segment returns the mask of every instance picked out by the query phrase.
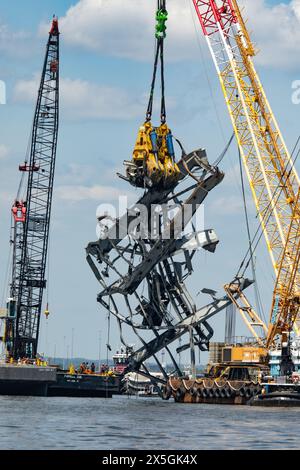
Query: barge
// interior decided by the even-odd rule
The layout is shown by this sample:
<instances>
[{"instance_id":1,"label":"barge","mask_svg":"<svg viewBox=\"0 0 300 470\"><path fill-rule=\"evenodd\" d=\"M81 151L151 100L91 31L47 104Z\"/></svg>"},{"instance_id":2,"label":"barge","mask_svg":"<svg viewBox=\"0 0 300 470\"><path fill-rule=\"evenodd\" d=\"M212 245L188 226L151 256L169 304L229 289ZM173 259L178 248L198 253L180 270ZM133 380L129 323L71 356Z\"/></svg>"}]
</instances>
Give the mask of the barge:
<instances>
[{"instance_id":1,"label":"barge","mask_svg":"<svg viewBox=\"0 0 300 470\"><path fill-rule=\"evenodd\" d=\"M111 398L113 394L120 393L121 383L121 377L116 375L94 374L80 374L76 373L72 374L67 371L62 371L56 367L21 364L0 364L0 395L41 396L95 397Z\"/></svg>"},{"instance_id":2,"label":"barge","mask_svg":"<svg viewBox=\"0 0 300 470\"><path fill-rule=\"evenodd\" d=\"M48 386L47 396L85 397L94 397L111 398L113 394L117 394L120 393L120 377L112 375L92 374L81 374L77 373L71 374L65 371L57 371L56 377L56 381Z\"/></svg>"}]
</instances>

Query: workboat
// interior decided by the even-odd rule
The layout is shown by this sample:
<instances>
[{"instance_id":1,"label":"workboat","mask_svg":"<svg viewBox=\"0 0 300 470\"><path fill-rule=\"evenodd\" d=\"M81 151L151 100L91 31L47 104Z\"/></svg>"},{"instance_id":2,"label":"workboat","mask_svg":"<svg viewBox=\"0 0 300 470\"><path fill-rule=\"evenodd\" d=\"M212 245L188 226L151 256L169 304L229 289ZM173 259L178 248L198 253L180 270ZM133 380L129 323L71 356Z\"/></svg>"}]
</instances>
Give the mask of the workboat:
<instances>
[{"instance_id":1,"label":"workboat","mask_svg":"<svg viewBox=\"0 0 300 470\"><path fill-rule=\"evenodd\" d=\"M299 375L295 375L293 376L298 379L291 383L262 383L261 386L262 386L261 393L252 398L249 403L252 406L277 407L300 407L300 390Z\"/></svg>"}]
</instances>

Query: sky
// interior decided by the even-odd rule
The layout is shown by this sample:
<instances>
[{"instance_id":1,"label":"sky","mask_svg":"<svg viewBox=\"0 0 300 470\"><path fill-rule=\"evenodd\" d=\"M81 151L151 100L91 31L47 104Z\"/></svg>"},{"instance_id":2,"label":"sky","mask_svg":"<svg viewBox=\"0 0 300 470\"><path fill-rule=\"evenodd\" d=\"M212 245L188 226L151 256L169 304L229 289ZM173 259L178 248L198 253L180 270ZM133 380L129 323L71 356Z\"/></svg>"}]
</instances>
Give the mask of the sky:
<instances>
[{"instance_id":1,"label":"sky","mask_svg":"<svg viewBox=\"0 0 300 470\"><path fill-rule=\"evenodd\" d=\"M96 302L98 285L86 262L84 249L88 242L96 239L96 210L99 203L116 201L119 194L128 194L132 202L141 194L116 177L116 171L122 171L123 160L131 157L138 128L144 119L153 63L154 43L154 13L156 4L154 0L25 0L0 1L0 79L6 83L8 101L0 107L0 303L5 301L7 281L6 270L9 254L10 209L19 183L18 165L25 157L50 21L54 13L59 17L61 36L61 112L50 242L49 291L50 318L42 321L40 351L50 355L65 356L71 353L71 339L73 335L73 354L79 356L98 357L100 331L101 350L104 357L107 331L106 315ZM166 93L168 122L175 135L179 137L188 151L204 146L211 162L221 153L232 132L217 77L190 0L168 0L169 18L166 45ZM299 134L299 106L292 103L292 82L299 79L300 1L241 0L248 26L258 52L255 63L288 146L292 148ZM226 175L224 182L210 194L205 205L205 226L216 230L221 241L214 255L199 252L190 286L194 294L206 286L222 292L222 285L232 279L247 248L247 241L239 180L237 151L235 143L221 165ZM273 281L266 248L262 245L257 254L257 272L267 315ZM224 315L220 313L212 322L217 342L224 338ZM251 199L247 190L252 230L256 230L257 224ZM113 350L119 347L118 335L113 327L110 342ZM201 306L210 299L199 295L196 302ZM247 333L240 324L241 335ZM156 118L158 123L158 109L155 105Z\"/></svg>"}]
</instances>

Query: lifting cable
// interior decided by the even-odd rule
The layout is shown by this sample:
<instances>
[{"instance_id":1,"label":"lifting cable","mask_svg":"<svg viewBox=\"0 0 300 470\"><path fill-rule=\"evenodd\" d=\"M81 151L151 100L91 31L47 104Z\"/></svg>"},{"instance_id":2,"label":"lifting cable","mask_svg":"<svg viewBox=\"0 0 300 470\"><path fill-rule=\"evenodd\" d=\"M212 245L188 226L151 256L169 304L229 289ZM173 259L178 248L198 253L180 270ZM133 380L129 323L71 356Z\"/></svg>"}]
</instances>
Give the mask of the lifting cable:
<instances>
[{"instance_id":1,"label":"lifting cable","mask_svg":"<svg viewBox=\"0 0 300 470\"><path fill-rule=\"evenodd\" d=\"M25 199L26 195L26 189L24 186L25 175L28 172L24 171L21 176L18 188L16 197L16 201L19 201L21 197L21 199ZM30 159L31 146L32 138L32 128L31 130L30 135L28 140L26 152L24 161L25 167Z\"/></svg>"},{"instance_id":2,"label":"lifting cable","mask_svg":"<svg viewBox=\"0 0 300 470\"><path fill-rule=\"evenodd\" d=\"M151 121L153 106L154 92L155 88L158 65L160 59L161 71L161 122L163 125L166 121L165 89L164 66L164 40L166 37L166 22L168 18L168 13L166 9L166 0L158 0L157 4L156 21L157 20L155 38L156 36L156 48L154 66L153 75L151 84L150 95L146 115L146 122Z\"/></svg>"},{"instance_id":3,"label":"lifting cable","mask_svg":"<svg viewBox=\"0 0 300 470\"><path fill-rule=\"evenodd\" d=\"M107 335L106 352L106 360L108 365L109 356L110 350L111 352L110 340L110 336L111 318L111 313L110 308L111 296L109 296L109 311L107 317Z\"/></svg>"},{"instance_id":4,"label":"lifting cable","mask_svg":"<svg viewBox=\"0 0 300 470\"><path fill-rule=\"evenodd\" d=\"M0 307L4 307L5 301L5 297L10 295L9 294L10 285L9 282L9 273L12 268L12 257L11 259L13 247L12 244L12 235L10 234L10 238L9 245L10 246L6 265L4 281ZM12 217L11 215L11 228L12 226L13 222L12 221ZM12 229L10 228L10 232L11 232Z\"/></svg>"},{"instance_id":5,"label":"lifting cable","mask_svg":"<svg viewBox=\"0 0 300 470\"><path fill-rule=\"evenodd\" d=\"M257 281L255 264L254 262L253 241L251 238L249 219L247 205L245 192L244 179L242 163L241 154L239 146L238 145L239 165L242 193L244 210L246 225L248 239L250 256L251 263L252 275L254 282L254 289L256 305L257 311L261 319L262 315L264 320L266 323L266 319L262 304L259 290Z\"/></svg>"},{"instance_id":6,"label":"lifting cable","mask_svg":"<svg viewBox=\"0 0 300 470\"><path fill-rule=\"evenodd\" d=\"M229 140L224 149L217 159L214 161L213 166L218 167L221 162L227 153L233 140L235 136L235 133L233 132Z\"/></svg>"},{"instance_id":7,"label":"lifting cable","mask_svg":"<svg viewBox=\"0 0 300 470\"><path fill-rule=\"evenodd\" d=\"M259 243L264 233L264 231L261 223L260 223L252 239L251 243L252 249L251 253L249 247L241 263L235 278L243 277L253 257ZM289 164L289 162L287 162L279 183L267 208L266 212L267 216L263 223L267 224L273 212L273 208L271 207L276 195L276 199L274 204L275 206L283 190L284 185L283 182L283 178L286 176L286 179L291 175L292 170L296 163L300 153L300 146L293 161L289 172L285 175ZM294 147L292 152L291 157L295 154L298 144L300 141L300 136L299 136ZM249 259L247 260L248 255L249 255ZM244 268L242 272L243 266Z\"/></svg>"},{"instance_id":8,"label":"lifting cable","mask_svg":"<svg viewBox=\"0 0 300 470\"><path fill-rule=\"evenodd\" d=\"M9 272L12 267L12 261L11 257L13 249L13 224L14 226L12 215L11 220L10 233L9 242L10 248L8 254L3 288L1 300L1 306L3 306L5 302L5 296L9 295L10 286L9 281ZM24 187L25 173L27 172L22 172L16 196L14 201L18 201L25 198L25 191ZM32 131L30 137L28 141L26 154L25 159L25 166L28 160L30 151L31 139Z\"/></svg>"}]
</instances>

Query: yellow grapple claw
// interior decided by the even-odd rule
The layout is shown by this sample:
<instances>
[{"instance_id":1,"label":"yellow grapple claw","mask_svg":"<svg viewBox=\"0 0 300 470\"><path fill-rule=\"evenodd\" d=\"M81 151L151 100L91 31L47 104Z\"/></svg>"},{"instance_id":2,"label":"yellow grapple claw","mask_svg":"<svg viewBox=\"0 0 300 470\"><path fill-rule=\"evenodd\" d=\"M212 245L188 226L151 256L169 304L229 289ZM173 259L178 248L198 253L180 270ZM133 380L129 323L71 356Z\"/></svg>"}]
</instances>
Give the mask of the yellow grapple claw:
<instances>
[{"instance_id":1,"label":"yellow grapple claw","mask_svg":"<svg viewBox=\"0 0 300 470\"><path fill-rule=\"evenodd\" d=\"M164 171L164 186L167 187L171 186L177 182L179 177L180 171L177 164L173 160L172 156L169 153L167 142L167 136L170 132L170 131L166 123L165 123L156 129L159 142L159 148L158 157L163 167Z\"/></svg>"},{"instance_id":2,"label":"yellow grapple claw","mask_svg":"<svg viewBox=\"0 0 300 470\"><path fill-rule=\"evenodd\" d=\"M168 126L164 124L154 129L150 121L146 121L140 128L134 150L132 162L125 162L127 166L127 177L132 184L138 187L157 187L168 188L174 185L178 180L180 172L178 167L174 160L174 155L169 151L167 138L171 136Z\"/></svg>"},{"instance_id":3,"label":"yellow grapple claw","mask_svg":"<svg viewBox=\"0 0 300 470\"><path fill-rule=\"evenodd\" d=\"M133 161L141 172L141 176L147 177L152 184L153 185L158 185L163 175L164 170L162 165L153 151L150 135L153 129L151 122L145 122L139 129L138 135L135 147L133 153ZM138 184L141 186L143 184Z\"/></svg>"}]
</instances>

